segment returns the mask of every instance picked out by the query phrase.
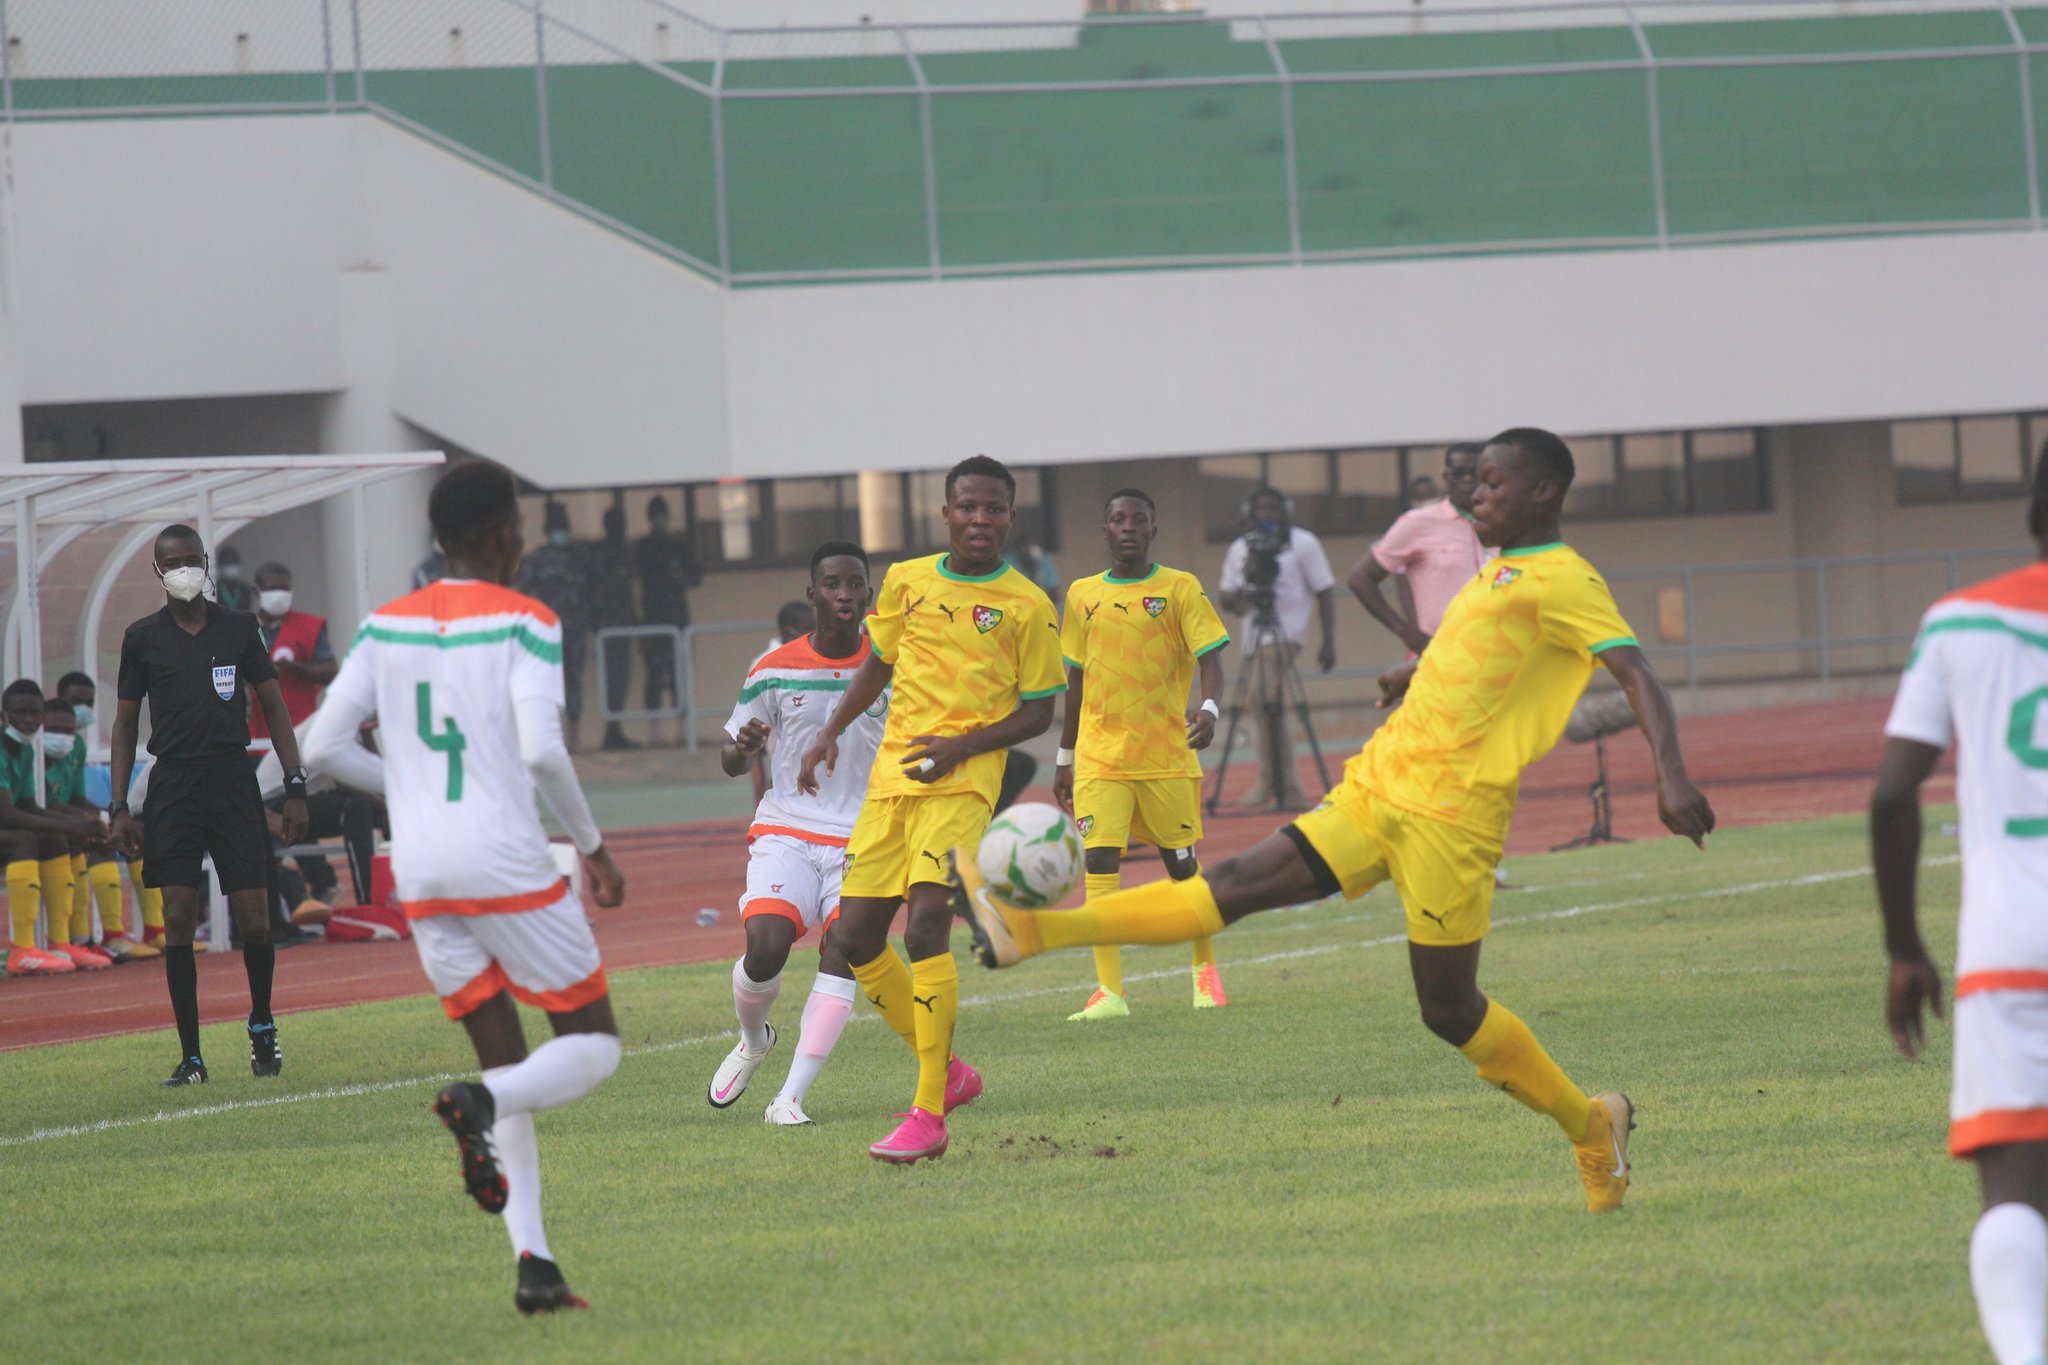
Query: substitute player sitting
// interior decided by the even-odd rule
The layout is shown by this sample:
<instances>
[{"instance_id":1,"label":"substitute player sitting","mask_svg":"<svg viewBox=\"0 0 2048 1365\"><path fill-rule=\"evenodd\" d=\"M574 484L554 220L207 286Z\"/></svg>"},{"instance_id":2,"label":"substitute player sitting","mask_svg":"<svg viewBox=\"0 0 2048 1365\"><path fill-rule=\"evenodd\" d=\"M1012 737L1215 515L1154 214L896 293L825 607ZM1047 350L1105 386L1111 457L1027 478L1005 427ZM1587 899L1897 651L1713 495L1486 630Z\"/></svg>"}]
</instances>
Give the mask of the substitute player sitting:
<instances>
[{"instance_id":1,"label":"substitute player sitting","mask_svg":"<svg viewBox=\"0 0 2048 1365\"><path fill-rule=\"evenodd\" d=\"M472 460L440 476L427 502L434 535L446 558L446 578L380 607L366 619L307 736L308 759L343 784L387 795L393 836L392 873L424 967L450 1018L462 1021L482 1067L482 1081L451 1083L435 1099L434 1110L458 1140L466 1189L486 1213L502 1213L517 1259L516 1307L523 1313L587 1306L568 1287L550 1251L540 1212L540 1169L532 1115L582 1098L613 1073L622 1055L605 975L584 906L554 862L534 799L538 789L574 842L599 906L619 905L625 888L580 789L563 737L562 628L552 609L509 588L523 549L516 485L505 469ZM528 1053L515 999L547 1011L556 1036ZM379 753L358 744L360 728L377 717Z\"/></svg>"},{"instance_id":2,"label":"substitute player sitting","mask_svg":"<svg viewBox=\"0 0 2048 1365\"><path fill-rule=\"evenodd\" d=\"M1133 841L1159 848L1170 878L1185 879L1199 870L1193 847L1201 838L1200 769L1194 754L1212 741L1223 674L1220 653L1230 639L1196 577L1151 560L1157 518L1151 497L1134 487L1111 493L1103 516L1111 568L1069 585L1060 639L1068 673L1064 729L1054 777L1055 798L1076 819L1086 852L1086 892L1090 899L1118 890L1123 852ZM1073 1022L1128 1017L1118 945L1094 948L1097 988ZM1221 1007L1226 1001L1210 937L1193 941L1194 1006ZM1199 665L1201 703L1190 706L1190 681Z\"/></svg>"},{"instance_id":3,"label":"substitute player sitting","mask_svg":"<svg viewBox=\"0 0 2048 1365\"><path fill-rule=\"evenodd\" d=\"M1949 1152L1976 1165L1983 1211L1970 1241L1969 1268L1982 1327L1999 1365L2035 1365L2048 1349L2048 649L2048 451L2036 469L2028 524L2040 557L2036 564L1949 595L1927 611L1891 711L1870 814L1872 850L1889 964L1887 1023L1900 1049L1911 1058L1923 1044L1922 1008L1941 1009L1941 982L1918 928L1915 886L1922 830L1919 791L1945 750L1955 745L1963 869L1956 974Z\"/></svg>"},{"instance_id":4,"label":"substitute player sitting","mask_svg":"<svg viewBox=\"0 0 2048 1365\"><path fill-rule=\"evenodd\" d=\"M918 1056L918 1080L912 1107L894 1133L869 1147L875 1159L902 1164L943 1154L948 1142L945 1114L982 1092L980 1075L950 1054L960 992L949 940L953 910L945 876L948 849L980 840L1001 784L1006 749L1045 732L1053 716L1052 697L1064 690L1054 609L1044 590L1000 558L1014 515L1015 479L1001 463L977 455L954 466L945 479L947 553L897 563L887 571L867 626L873 649L800 765L798 786L813 795L839 764L838 739L894 684L886 728L846 857L839 939L866 996ZM907 963L888 944L889 923L908 898Z\"/></svg>"},{"instance_id":5,"label":"substitute player sitting","mask_svg":"<svg viewBox=\"0 0 2048 1365\"><path fill-rule=\"evenodd\" d=\"M809 1124L802 1102L852 1014L856 987L832 927L838 915L846 846L861 807L887 707L886 694L860 714L847 733L841 763L810 796L798 792L797 766L872 648L861 627L870 599L867 554L851 542L831 540L814 551L807 597L815 615L815 629L766 653L752 665L726 730L730 738L720 757L727 776L747 775L764 748L773 774L750 827L747 887L740 904L747 951L733 966L732 986L741 1039L721 1063L707 1088L708 1103L723 1110L738 1100L778 1038L767 1018L780 990L781 974L793 944L814 928L820 932L820 964L803 1015L788 1078L765 1114L766 1122L787 1126Z\"/></svg>"},{"instance_id":6,"label":"substitute player sitting","mask_svg":"<svg viewBox=\"0 0 2048 1365\"><path fill-rule=\"evenodd\" d=\"M1407 700L1347 766L1344 780L1322 805L1202 877L1156 883L1093 900L1076 911L1025 912L998 902L976 874L971 848L955 851L954 873L985 964L1004 967L1048 949L1104 943L1178 943L1216 932L1251 913L1342 892L1352 897L1391 879L1405 906L1411 970L1424 1024L1470 1059L1484 1079L1556 1122L1572 1143L1591 1211L1618 1209L1627 1188L1626 1142L1634 1110L1625 1095L1611 1091L1589 1100L1548 1055L1524 1022L1477 987L1481 944L1489 928L1494 869L1514 809L1521 772L1557 742L1597 660L1621 683L1651 744L1663 823L1700 844L1713 826L1712 808L1686 775L1670 702L1596 570L1561 541L1558 518L1575 470L1568 447L1548 431L1520 427L1497 435L1483 451L1474 516L1482 538L1502 553L1459 593L1422 660L1382 677L1382 704Z\"/></svg>"}]
</instances>

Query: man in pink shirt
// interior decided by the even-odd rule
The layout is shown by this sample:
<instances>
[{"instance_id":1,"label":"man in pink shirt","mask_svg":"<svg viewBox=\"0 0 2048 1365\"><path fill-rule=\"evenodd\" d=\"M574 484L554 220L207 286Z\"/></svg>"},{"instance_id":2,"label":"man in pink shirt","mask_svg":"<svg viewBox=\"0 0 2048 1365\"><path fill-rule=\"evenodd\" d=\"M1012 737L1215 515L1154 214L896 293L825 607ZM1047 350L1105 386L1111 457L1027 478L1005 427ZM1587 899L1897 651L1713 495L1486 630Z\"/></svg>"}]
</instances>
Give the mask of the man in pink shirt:
<instances>
[{"instance_id":1,"label":"man in pink shirt","mask_svg":"<svg viewBox=\"0 0 2048 1365\"><path fill-rule=\"evenodd\" d=\"M1347 582L1367 611L1405 643L1413 655L1423 652L1453 597L1495 552L1481 545L1470 516L1480 447L1463 443L1450 446L1445 453L1442 482L1447 496L1404 512L1353 568ZM1390 574L1400 576L1413 602L1412 619L1388 600L1380 585Z\"/></svg>"}]
</instances>

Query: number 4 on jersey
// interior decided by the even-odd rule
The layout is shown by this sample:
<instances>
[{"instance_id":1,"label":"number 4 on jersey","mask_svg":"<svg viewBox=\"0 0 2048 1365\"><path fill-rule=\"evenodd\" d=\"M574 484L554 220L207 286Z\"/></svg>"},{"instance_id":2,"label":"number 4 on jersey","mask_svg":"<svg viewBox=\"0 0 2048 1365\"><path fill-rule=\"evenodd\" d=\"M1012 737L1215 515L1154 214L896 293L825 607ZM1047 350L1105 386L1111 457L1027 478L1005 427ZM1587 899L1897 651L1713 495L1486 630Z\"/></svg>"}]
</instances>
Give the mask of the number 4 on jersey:
<instances>
[{"instance_id":1,"label":"number 4 on jersey","mask_svg":"<svg viewBox=\"0 0 2048 1365\"><path fill-rule=\"evenodd\" d=\"M448 761L448 770L446 799L451 802L461 801L463 794L464 777L462 755L466 745L466 740L452 715L446 719L441 729L437 730L434 722L431 682L420 682L416 689L418 728L419 737L430 749L444 753Z\"/></svg>"}]
</instances>

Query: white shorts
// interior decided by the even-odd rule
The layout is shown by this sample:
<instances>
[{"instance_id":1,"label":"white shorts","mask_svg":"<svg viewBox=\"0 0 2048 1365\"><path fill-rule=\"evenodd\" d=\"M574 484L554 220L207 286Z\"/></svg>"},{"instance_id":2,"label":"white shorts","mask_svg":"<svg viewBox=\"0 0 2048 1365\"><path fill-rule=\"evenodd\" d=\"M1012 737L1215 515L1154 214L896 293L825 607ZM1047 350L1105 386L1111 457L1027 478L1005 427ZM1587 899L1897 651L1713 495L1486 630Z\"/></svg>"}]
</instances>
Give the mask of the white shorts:
<instances>
[{"instance_id":1,"label":"white shorts","mask_svg":"<svg viewBox=\"0 0 2048 1365\"><path fill-rule=\"evenodd\" d=\"M1954 1157L1967 1157L1984 1148L2023 1142L2048 1141L2048 990L2037 985L2027 989L1974 988L1968 976L1962 979L1954 1005L1954 1052L1949 1149Z\"/></svg>"},{"instance_id":2,"label":"white shorts","mask_svg":"<svg viewBox=\"0 0 2048 1365\"><path fill-rule=\"evenodd\" d=\"M841 846L813 842L782 834L760 834L751 838L746 890L740 901L742 921L762 915L780 916L795 924L800 939L814 927L828 927L838 913L846 849Z\"/></svg>"},{"instance_id":3,"label":"white shorts","mask_svg":"<svg viewBox=\"0 0 2048 1365\"><path fill-rule=\"evenodd\" d=\"M526 1004L557 1014L577 1009L604 996L608 990L598 950L583 904L573 891L565 891L560 899L536 909L490 913L433 915L410 920L422 966L451 1019L461 1019L503 990Z\"/></svg>"}]
</instances>

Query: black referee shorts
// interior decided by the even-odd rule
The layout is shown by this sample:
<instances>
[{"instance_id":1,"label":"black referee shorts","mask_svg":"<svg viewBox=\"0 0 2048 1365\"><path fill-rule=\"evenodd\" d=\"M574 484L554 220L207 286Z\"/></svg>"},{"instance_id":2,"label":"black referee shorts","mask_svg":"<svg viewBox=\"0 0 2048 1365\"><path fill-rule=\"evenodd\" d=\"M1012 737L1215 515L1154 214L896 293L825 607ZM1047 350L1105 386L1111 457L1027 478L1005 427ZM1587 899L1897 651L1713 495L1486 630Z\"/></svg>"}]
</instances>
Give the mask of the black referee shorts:
<instances>
[{"instance_id":1,"label":"black referee shorts","mask_svg":"<svg viewBox=\"0 0 2048 1365\"><path fill-rule=\"evenodd\" d=\"M268 888L271 842L256 774L246 758L239 755L216 763L186 764L159 762L152 769L143 813L144 881L146 886L202 887L202 859L209 854L223 894Z\"/></svg>"}]
</instances>

